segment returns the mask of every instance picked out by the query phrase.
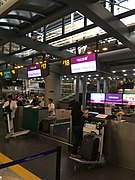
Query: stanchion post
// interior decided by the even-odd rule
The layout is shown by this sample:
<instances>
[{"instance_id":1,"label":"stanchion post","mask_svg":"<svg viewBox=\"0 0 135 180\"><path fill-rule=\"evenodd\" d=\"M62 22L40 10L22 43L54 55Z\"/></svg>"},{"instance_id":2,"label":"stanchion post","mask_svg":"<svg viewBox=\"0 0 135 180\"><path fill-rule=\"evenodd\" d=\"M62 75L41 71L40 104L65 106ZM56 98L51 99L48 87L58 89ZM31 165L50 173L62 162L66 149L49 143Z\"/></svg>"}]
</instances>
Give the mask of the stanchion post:
<instances>
[{"instance_id":1,"label":"stanchion post","mask_svg":"<svg viewBox=\"0 0 135 180\"><path fill-rule=\"evenodd\" d=\"M60 176L61 166L61 146L58 146L57 149L56 162L56 180L60 180Z\"/></svg>"}]
</instances>

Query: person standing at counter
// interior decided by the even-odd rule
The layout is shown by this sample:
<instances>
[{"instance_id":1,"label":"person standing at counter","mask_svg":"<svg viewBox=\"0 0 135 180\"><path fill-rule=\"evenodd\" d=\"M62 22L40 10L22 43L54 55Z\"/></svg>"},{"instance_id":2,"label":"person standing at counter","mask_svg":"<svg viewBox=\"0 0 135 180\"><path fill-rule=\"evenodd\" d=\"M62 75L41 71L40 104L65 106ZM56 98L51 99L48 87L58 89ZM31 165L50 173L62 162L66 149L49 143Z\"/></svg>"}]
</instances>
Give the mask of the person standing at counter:
<instances>
[{"instance_id":1,"label":"person standing at counter","mask_svg":"<svg viewBox=\"0 0 135 180\"><path fill-rule=\"evenodd\" d=\"M47 99L49 100L48 107L48 116L55 116L55 106L53 102L53 99L51 98Z\"/></svg>"},{"instance_id":2,"label":"person standing at counter","mask_svg":"<svg viewBox=\"0 0 135 180\"><path fill-rule=\"evenodd\" d=\"M15 117L15 113L17 109L17 105L16 101L13 101L12 99L12 95L9 95L6 102L4 104L2 108L3 108L4 112L8 113L9 114L9 118L13 120L13 125L15 129L15 120L14 122ZM8 130L8 123L6 118L7 132Z\"/></svg>"},{"instance_id":3,"label":"person standing at counter","mask_svg":"<svg viewBox=\"0 0 135 180\"><path fill-rule=\"evenodd\" d=\"M44 108L45 106L45 101L44 97L42 97L41 102L39 104L41 108Z\"/></svg>"},{"instance_id":4,"label":"person standing at counter","mask_svg":"<svg viewBox=\"0 0 135 180\"><path fill-rule=\"evenodd\" d=\"M34 95L33 99L31 103L31 105L38 106L39 105L39 101L37 95Z\"/></svg>"}]
</instances>

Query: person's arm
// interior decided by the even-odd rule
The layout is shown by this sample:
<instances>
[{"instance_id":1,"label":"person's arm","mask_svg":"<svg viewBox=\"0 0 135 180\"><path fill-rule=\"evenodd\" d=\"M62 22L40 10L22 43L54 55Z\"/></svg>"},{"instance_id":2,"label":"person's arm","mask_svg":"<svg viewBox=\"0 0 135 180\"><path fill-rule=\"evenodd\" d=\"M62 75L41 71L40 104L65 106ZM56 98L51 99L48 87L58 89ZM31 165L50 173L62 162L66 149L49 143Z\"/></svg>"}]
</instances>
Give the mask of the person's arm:
<instances>
[{"instance_id":1,"label":"person's arm","mask_svg":"<svg viewBox=\"0 0 135 180\"><path fill-rule=\"evenodd\" d=\"M8 106L8 102L6 101L2 107L4 109Z\"/></svg>"},{"instance_id":2,"label":"person's arm","mask_svg":"<svg viewBox=\"0 0 135 180\"><path fill-rule=\"evenodd\" d=\"M14 115L17 109L17 102L13 101L13 111Z\"/></svg>"},{"instance_id":3,"label":"person's arm","mask_svg":"<svg viewBox=\"0 0 135 180\"><path fill-rule=\"evenodd\" d=\"M52 103L48 105L48 110L49 112L53 111L54 107L54 105Z\"/></svg>"}]
</instances>

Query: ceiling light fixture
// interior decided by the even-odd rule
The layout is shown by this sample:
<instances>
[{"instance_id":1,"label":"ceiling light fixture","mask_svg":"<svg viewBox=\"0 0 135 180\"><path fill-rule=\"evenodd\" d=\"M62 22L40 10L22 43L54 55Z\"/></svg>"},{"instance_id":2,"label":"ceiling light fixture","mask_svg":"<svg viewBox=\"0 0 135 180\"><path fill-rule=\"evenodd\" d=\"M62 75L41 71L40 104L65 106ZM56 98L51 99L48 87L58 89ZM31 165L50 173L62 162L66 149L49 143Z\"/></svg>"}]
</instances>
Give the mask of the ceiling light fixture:
<instances>
[{"instance_id":1,"label":"ceiling light fixture","mask_svg":"<svg viewBox=\"0 0 135 180\"><path fill-rule=\"evenodd\" d=\"M87 51L87 54L92 54L92 51Z\"/></svg>"},{"instance_id":2,"label":"ceiling light fixture","mask_svg":"<svg viewBox=\"0 0 135 180\"><path fill-rule=\"evenodd\" d=\"M97 50L94 50L94 52L99 52L99 49L95 49Z\"/></svg>"},{"instance_id":3,"label":"ceiling light fixture","mask_svg":"<svg viewBox=\"0 0 135 180\"><path fill-rule=\"evenodd\" d=\"M109 49L107 47L103 47L102 49L103 51L107 51Z\"/></svg>"}]
</instances>

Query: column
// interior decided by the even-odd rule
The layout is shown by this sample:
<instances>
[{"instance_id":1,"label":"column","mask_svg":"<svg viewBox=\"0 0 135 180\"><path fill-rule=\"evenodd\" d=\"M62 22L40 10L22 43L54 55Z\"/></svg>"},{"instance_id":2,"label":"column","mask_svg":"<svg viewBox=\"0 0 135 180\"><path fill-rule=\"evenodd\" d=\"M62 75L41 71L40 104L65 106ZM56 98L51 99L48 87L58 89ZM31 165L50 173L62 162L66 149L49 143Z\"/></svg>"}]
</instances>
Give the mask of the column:
<instances>
[{"instance_id":1,"label":"column","mask_svg":"<svg viewBox=\"0 0 135 180\"><path fill-rule=\"evenodd\" d=\"M75 85L76 83L75 93L76 97L76 101L79 101L79 78L80 80L79 76L77 76L76 81Z\"/></svg>"},{"instance_id":2,"label":"column","mask_svg":"<svg viewBox=\"0 0 135 180\"><path fill-rule=\"evenodd\" d=\"M103 92L106 93L107 91L107 81L108 80L104 79L103 84Z\"/></svg>"},{"instance_id":3,"label":"column","mask_svg":"<svg viewBox=\"0 0 135 180\"><path fill-rule=\"evenodd\" d=\"M101 80L97 79L97 93L101 92L100 91L100 81Z\"/></svg>"},{"instance_id":4,"label":"column","mask_svg":"<svg viewBox=\"0 0 135 180\"><path fill-rule=\"evenodd\" d=\"M82 98L82 102L83 110L85 110L86 104L86 100L87 86L87 77L88 76L84 75L83 80L83 89Z\"/></svg>"},{"instance_id":5,"label":"column","mask_svg":"<svg viewBox=\"0 0 135 180\"><path fill-rule=\"evenodd\" d=\"M50 72L50 73L45 79L45 105L49 104L48 103L48 98L53 98L54 100L54 104L58 104L57 103L60 97L60 88L61 84L60 79L60 75L59 75L55 73Z\"/></svg>"}]
</instances>

